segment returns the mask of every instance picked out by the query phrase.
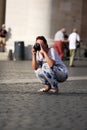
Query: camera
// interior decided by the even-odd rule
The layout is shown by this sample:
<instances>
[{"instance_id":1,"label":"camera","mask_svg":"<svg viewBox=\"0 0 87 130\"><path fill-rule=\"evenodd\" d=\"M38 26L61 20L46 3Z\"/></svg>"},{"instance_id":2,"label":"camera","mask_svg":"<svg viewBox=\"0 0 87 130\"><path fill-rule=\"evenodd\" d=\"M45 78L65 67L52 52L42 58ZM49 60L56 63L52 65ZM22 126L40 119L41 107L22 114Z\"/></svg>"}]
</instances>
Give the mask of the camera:
<instances>
[{"instance_id":1,"label":"camera","mask_svg":"<svg viewBox=\"0 0 87 130\"><path fill-rule=\"evenodd\" d=\"M34 46L35 51L40 51L41 50L40 45L39 43L35 43Z\"/></svg>"}]
</instances>

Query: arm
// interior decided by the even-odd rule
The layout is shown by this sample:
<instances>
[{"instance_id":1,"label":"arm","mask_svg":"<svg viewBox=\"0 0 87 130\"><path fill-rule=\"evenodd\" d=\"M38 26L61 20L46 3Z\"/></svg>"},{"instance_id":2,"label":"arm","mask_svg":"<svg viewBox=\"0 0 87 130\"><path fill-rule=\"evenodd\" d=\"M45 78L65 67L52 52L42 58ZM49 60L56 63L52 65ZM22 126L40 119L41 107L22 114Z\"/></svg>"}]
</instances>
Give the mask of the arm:
<instances>
[{"instance_id":1,"label":"arm","mask_svg":"<svg viewBox=\"0 0 87 130\"><path fill-rule=\"evenodd\" d=\"M39 66L36 60L36 50L35 52L34 48L32 48L32 68L35 70L37 70Z\"/></svg>"},{"instance_id":2,"label":"arm","mask_svg":"<svg viewBox=\"0 0 87 130\"><path fill-rule=\"evenodd\" d=\"M49 57L48 53L47 52L49 51L45 51L42 47L41 45L41 49L40 53L42 53L46 60L46 61L50 67L53 67L55 65L55 61Z\"/></svg>"},{"instance_id":3,"label":"arm","mask_svg":"<svg viewBox=\"0 0 87 130\"><path fill-rule=\"evenodd\" d=\"M80 42L80 37L78 33L77 35L77 40L76 38L77 42Z\"/></svg>"},{"instance_id":4,"label":"arm","mask_svg":"<svg viewBox=\"0 0 87 130\"><path fill-rule=\"evenodd\" d=\"M69 43L69 40L62 40L63 43Z\"/></svg>"},{"instance_id":5,"label":"arm","mask_svg":"<svg viewBox=\"0 0 87 130\"><path fill-rule=\"evenodd\" d=\"M49 66L52 67L55 65L55 61L49 57L47 53L45 52L44 51L44 55Z\"/></svg>"}]
</instances>

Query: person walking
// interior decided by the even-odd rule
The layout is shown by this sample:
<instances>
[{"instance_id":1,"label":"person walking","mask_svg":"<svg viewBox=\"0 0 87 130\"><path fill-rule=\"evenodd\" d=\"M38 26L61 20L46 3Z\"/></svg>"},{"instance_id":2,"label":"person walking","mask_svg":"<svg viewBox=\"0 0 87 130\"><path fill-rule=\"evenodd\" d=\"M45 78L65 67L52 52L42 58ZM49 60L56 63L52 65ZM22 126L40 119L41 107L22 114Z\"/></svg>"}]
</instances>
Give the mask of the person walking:
<instances>
[{"instance_id":1,"label":"person walking","mask_svg":"<svg viewBox=\"0 0 87 130\"><path fill-rule=\"evenodd\" d=\"M67 80L68 76L68 71L66 66L60 58L55 49L53 48L49 48L48 45L46 38L43 36L39 36L37 37L36 38L35 44L32 48L32 67L34 70L37 77L45 86L45 87L40 89L39 92L50 92L54 93L59 92L59 82L63 82Z\"/></svg>"},{"instance_id":2,"label":"person walking","mask_svg":"<svg viewBox=\"0 0 87 130\"><path fill-rule=\"evenodd\" d=\"M69 43L70 57L69 66L72 67L74 67L74 57L75 59L76 48L77 42L80 42L80 37L78 33L77 34L77 29L75 28L74 27L73 31L69 36L68 41L69 39Z\"/></svg>"},{"instance_id":3,"label":"person walking","mask_svg":"<svg viewBox=\"0 0 87 130\"><path fill-rule=\"evenodd\" d=\"M57 52L62 60L64 59L64 43L68 42L67 41L64 36L65 36L66 32L66 29L64 28L60 29L62 30L57 31L54 37L54 47Z\"/></svg>"}]
</instances>

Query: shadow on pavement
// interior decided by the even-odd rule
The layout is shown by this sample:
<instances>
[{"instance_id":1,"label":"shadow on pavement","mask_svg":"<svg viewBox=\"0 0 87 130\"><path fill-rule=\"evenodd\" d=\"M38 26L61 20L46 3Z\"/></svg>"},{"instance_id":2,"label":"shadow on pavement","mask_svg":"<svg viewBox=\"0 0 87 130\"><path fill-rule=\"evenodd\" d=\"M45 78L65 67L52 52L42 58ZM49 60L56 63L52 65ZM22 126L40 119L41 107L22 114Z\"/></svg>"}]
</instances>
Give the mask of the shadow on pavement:
<instances>
[{"instance_id":1,"label":"shadow on pavement","mask_svg":"<svg viewBox=\"0 0 87 130\"><path fill-rule=\"evenodd\" d=\"M87 96L87 92L65 92L53 93L43 92L29 91L25 92L15 91L0 91L0 94L20 94L25 95L26 94L33 95L31 94L42 95L50 95L63 96Z\"/></svg>"}]
</instances>

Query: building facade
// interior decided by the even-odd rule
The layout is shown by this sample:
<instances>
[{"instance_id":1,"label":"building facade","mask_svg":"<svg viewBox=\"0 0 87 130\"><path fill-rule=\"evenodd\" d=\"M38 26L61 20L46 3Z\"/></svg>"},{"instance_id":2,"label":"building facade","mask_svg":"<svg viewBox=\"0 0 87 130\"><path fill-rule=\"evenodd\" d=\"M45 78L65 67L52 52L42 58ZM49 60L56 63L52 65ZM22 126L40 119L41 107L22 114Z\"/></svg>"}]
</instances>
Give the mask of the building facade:
<instances>
[{"instance_id":1,"label":"building facade","mask_svg":"<svg viewBox=\"0 0 87 130\"><path fill-rule=\"evenodd\" d=\"M65 27L67 30L67 34L71 33L73 28L76 27L82 39L86 39L87 35L87 15L86 10L87 0L45 0L0 0L0 16L1 22L0 20L0 25L4 23L5 23L7 28L10 28L10 37L9 37L7 42L8 46L8 48L7 50L13 45L15 41L23 41L25 42L25 46L32 45L34 44L36 36L40 35L44 35L47 39L49 43L50 46L53 45L53 40L55 32L63 27Z\"/></svg>"}]
</instances>

